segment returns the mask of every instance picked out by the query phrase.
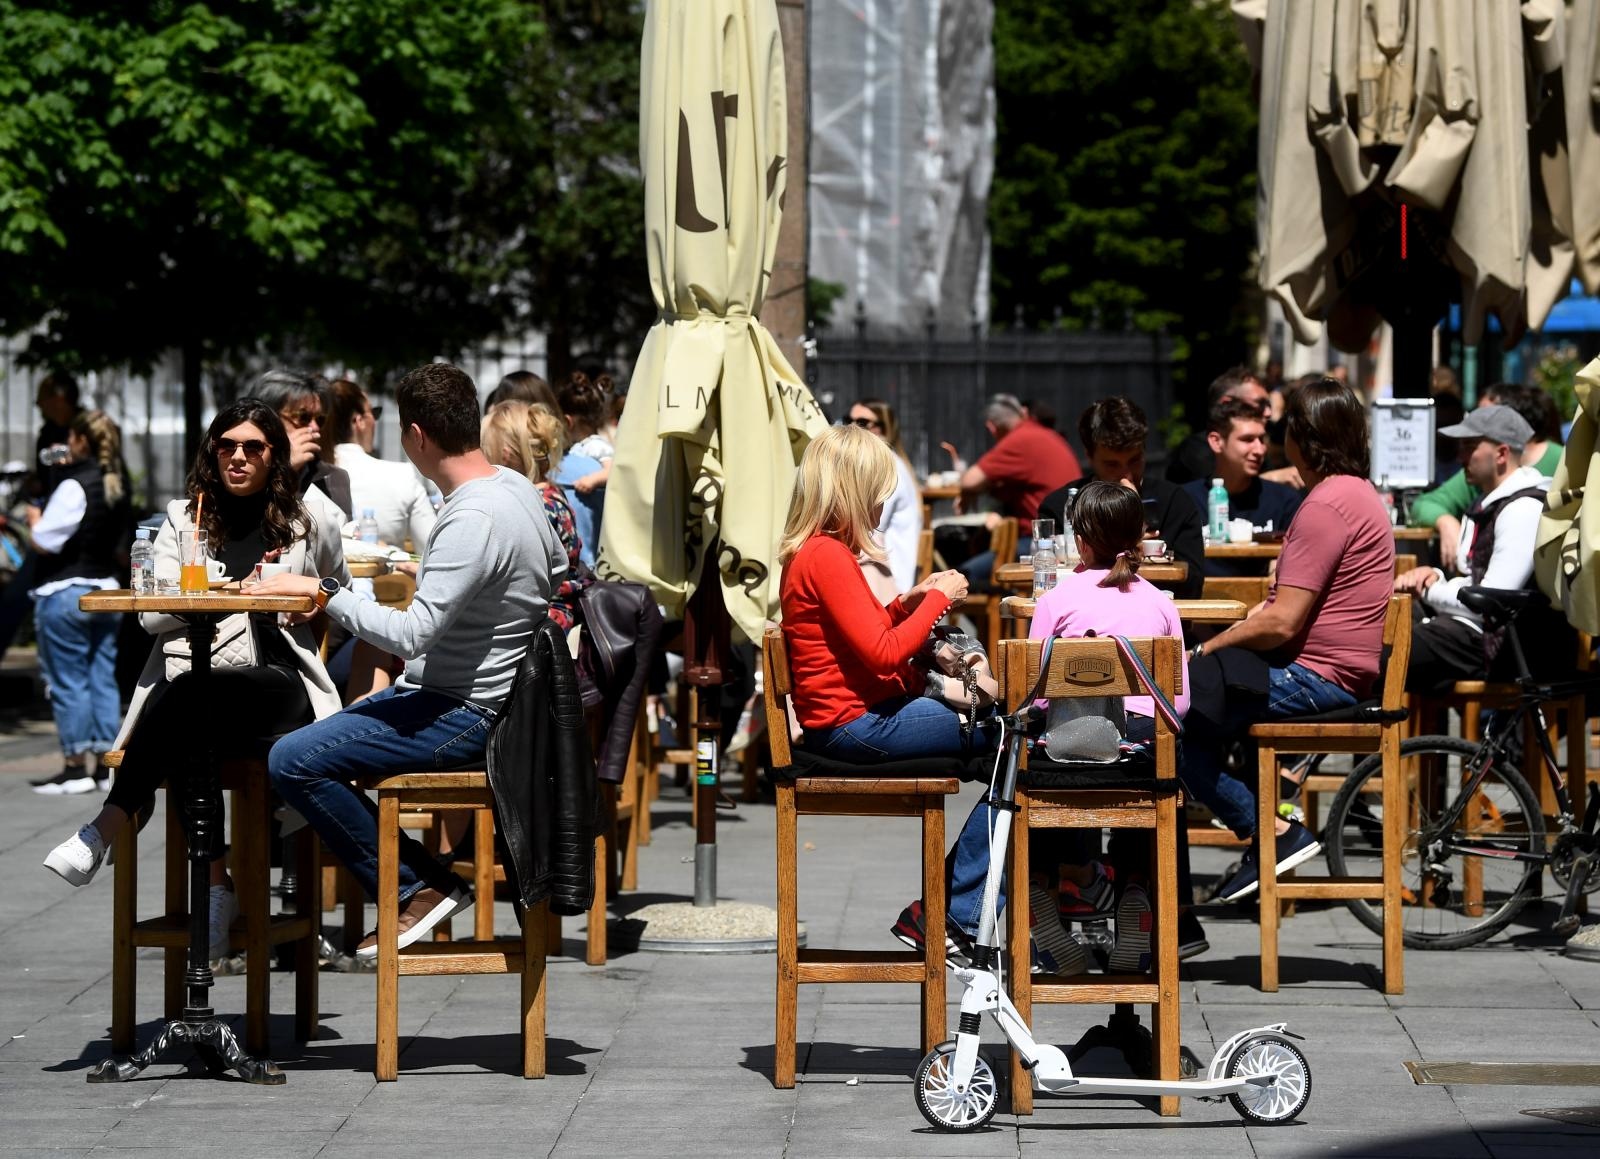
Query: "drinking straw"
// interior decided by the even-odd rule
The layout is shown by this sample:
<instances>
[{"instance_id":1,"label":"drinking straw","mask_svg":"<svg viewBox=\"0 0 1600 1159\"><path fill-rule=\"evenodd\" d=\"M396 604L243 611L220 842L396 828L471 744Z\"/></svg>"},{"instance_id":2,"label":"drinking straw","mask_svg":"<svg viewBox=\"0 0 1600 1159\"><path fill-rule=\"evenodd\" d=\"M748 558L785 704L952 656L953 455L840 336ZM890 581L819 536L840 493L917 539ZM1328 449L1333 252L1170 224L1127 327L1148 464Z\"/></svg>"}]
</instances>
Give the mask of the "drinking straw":
<instances>
[{"instance_id":1,"label":"drinking straw","mask_svg":"<svg viewBox=\"0 0 1600 1159\"><path fill-rule=\"evenodd\" d=\"M199 539L203 509L204 491L197 493L196 497L195 524L195 533L191 560L189 561L191 565L198 565Z\"/></svg>"}]
</instances>

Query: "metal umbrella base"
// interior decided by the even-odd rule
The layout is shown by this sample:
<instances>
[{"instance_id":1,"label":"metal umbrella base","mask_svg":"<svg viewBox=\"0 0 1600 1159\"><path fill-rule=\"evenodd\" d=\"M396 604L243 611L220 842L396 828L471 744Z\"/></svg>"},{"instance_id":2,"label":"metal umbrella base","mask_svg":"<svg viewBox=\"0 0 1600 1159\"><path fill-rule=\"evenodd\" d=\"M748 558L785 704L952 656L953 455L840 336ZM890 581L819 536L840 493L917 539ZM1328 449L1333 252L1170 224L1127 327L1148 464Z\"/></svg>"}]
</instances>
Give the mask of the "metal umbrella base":
<instances>
[{"instance_id":1,"label":"metal umbrella base","mask_svg":"<svg viewBox=\"0 0 1600 1159\"><path fill-rule=\"evenodd\" d=\"M184 1017L170 1021L145 1049L131 1056L108 1058L95 1065L86 1075L89 1083L107 1083L128 1081L137 1077L171 1045L191 1044L211 1077L219 1077L231 1068L247 1082L259 1085L283 1085L287 1081L284 1073L270 1059L255 1059L245 1054L230 1027L215 1016L192 1018L187 1013Z\"/></svg>"}]
</instances>

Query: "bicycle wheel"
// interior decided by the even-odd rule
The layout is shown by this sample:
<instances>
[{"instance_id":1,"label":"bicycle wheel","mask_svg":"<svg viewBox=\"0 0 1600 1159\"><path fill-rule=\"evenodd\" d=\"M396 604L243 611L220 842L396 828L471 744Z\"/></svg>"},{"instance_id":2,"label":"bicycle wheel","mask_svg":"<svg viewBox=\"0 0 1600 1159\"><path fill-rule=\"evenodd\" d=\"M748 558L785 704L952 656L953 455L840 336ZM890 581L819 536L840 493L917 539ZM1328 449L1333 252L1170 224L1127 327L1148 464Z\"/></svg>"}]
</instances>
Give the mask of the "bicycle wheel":
<instances>
[{"instance_id":1,"label":"bicycle wheel","mask_svg":"<svg viewBox=\"0 0 1600 1159\"><path fill-rule=\"evenodd\" d=\"M1455 949L1485 941L1507 925L1536 891L1542 870L1540 863L1514 859L1512 854L1546 852L1543 818L1537 798L1518 771L1499 763L1492 766L1463 810L1451 834L1446 834L1438 818L1452 813L1466 781L1471 777L1478 745L1452 736L1422 736L1402 742L1407 808L1402 853L1403 945L1419 949ZM1323 838L1332 876L1382 876L1381 756L1373 755L1357 765L1331 805ZM1382 903L1356 898L1347 902L1349 910L1370 930L1382 934ZM1479 843L1494 853L1470 854L1439 846L1444 837Z\"/></svg>"}]
</instances>

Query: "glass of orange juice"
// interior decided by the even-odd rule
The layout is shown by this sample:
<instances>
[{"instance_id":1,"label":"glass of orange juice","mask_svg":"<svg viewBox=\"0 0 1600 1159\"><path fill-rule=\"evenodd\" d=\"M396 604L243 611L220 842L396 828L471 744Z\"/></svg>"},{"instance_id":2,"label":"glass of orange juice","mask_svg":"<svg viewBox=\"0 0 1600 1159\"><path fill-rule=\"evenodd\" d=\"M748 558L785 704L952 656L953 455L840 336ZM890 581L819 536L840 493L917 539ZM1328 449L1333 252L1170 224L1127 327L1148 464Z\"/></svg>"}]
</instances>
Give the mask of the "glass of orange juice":
<instances>
[{"instance_id":1,"label":"glass of orange juice","mask_svg":"<svg viewBox=\"0 0 1600 1159\"><path fill-rule=\"evenodd\" d=\"M205 530L184 530L179 533L180 545L180 591L184 593L203 593L209 591L208 572L209 549L208 534Z\"/></svg>"}]
</instances>

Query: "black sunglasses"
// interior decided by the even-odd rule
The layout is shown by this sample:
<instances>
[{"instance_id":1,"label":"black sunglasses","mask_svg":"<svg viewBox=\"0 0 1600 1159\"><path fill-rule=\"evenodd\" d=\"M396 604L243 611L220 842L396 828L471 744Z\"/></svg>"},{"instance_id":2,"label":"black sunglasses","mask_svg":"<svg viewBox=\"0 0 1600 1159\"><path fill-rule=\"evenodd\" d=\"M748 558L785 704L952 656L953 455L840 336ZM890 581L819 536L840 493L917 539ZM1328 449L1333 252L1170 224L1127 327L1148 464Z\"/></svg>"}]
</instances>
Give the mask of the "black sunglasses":
<instances>
[{"instance_id":1,"label":"black sunglasses","mask_svg":"<svg viewBox=\"0 0 1600 1159\"><path fill-rule=\"evenodd\" d=\"M847 423L866 429L878 428L882 425L876 419L862 418L853 418L847 419Z\"/></svg>"},{"instance_id":2,"label":"black sunglasses","mask_svg":"<svg viewBox=\"0 0 1600 1159\"><path fill-rule=\"evenodd\" d=\"M285 422L295 428L302 428L313 422L320 422L323 416L320 410L301 409L293 411L280 411L280 416Z\"/></svg>"},{"instance_id":3,"label":"black sunglasses","mask_svg":"<svg viewBox=\"0 0 1600 1159\"><path fill-rule=\"evenodd\" d=\"M225 438L216 438L212 443L214 452L221 458L231 458L241 448L248 459L260 459L267 450L269 444L262 440L252 439L241 441Z\"/></svg>"},{"instance_id":4,"label":"black sunglasses","mask_svg":"<svg viewBox=\"0 0 1600 1159\"><path fill-rule=\"evenodd\" d=\"M382 404L369 407L371 416L374 421L380 420L383 412Z\"/></svg>"}]
</instances>

